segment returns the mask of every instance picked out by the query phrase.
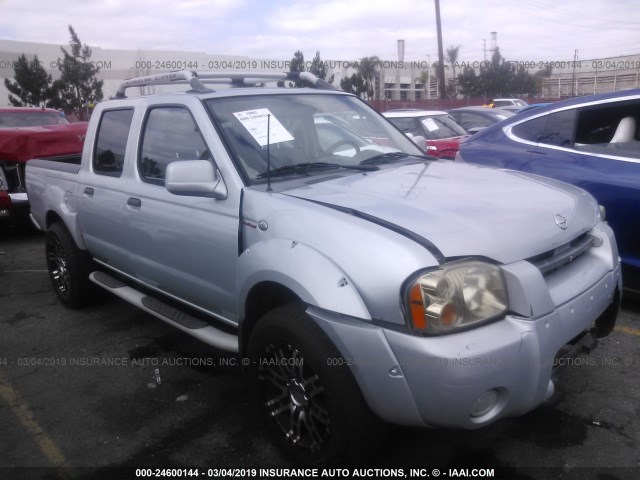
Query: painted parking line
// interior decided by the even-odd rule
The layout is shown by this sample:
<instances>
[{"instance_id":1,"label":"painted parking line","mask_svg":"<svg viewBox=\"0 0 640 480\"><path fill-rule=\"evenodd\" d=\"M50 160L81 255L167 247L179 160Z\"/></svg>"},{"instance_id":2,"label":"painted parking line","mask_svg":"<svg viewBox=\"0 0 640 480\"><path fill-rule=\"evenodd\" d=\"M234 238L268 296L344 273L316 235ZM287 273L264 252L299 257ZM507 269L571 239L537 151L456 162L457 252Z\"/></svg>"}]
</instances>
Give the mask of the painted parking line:
<instances>
[{"instance_id":1,"label":"painted parking line","mask_svg":"<svg viewBox=\"0 0 640 480\"><path fill-rule=\"evenodd\" d=\"M0 371L0 398L4 400L9 406L21 423L37 443L40 450L47 459L52 467L67 467L65 458L55 443L36 421L28 406L20 397L17 391L11 385L8 379L2 371Z\"/></svg>"},{"instance_id":2,"label":"painted parking line","mask_svg":"<svg viewBox=\"0 0 640 480\"><path fill-rule=\"evenodd\" d=\"M640 329L636 328L628 327L623 325L619 325L614 328L615 332L616 331L633 335L638 336L640 336Z\"/></svg>"}]
</instances>

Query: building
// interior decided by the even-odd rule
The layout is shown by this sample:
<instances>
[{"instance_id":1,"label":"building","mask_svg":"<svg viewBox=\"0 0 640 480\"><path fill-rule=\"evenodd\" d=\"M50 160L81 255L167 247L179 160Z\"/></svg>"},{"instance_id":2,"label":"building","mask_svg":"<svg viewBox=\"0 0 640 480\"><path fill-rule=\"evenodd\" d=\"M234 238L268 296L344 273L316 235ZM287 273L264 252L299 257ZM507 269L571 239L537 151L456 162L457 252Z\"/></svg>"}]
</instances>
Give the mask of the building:
<instances>
[{"instance_id":1,"label":"building","mask_svg":"<svg viewBox=\"0 0 640 480\"><path fill-rule=\"evenodd\" d=\"M261 72L288 71L290 60L253 58L246 56L233 56L194 51L114 50L92 47L92 60L100 69L99 77L104 81L103 91L106 99L114 95L121 81L128 78L183 69L206 71L224 71L228 70ZM541 97L554 98L605 92L640 87L640 54L629 56L572 62L522 62L532 74L547 67L551 67L551 75L545 79ZM437 80L428 60L389 61L380 60L374 84L374 97L378 102L397 101L412 103L424 103L437 97ZM68 49L68 45L60 45L0 40L0 106L9 105L8 92L4 85L4 78L13 79L15 62L23 52L29 60L36 54L44 68L55 79L59 77L58 62L63 56L61 46ZM339 85L341 79L357 71L357 60L339 60L326 60L329 75L334 75L334 84ZM141 87L141 93L162 92L172 87ZM453 82L451 68L446 72L448 84ZM469 62L469 67L479 69L481 62Z\"/></svg>"}]
</instances>

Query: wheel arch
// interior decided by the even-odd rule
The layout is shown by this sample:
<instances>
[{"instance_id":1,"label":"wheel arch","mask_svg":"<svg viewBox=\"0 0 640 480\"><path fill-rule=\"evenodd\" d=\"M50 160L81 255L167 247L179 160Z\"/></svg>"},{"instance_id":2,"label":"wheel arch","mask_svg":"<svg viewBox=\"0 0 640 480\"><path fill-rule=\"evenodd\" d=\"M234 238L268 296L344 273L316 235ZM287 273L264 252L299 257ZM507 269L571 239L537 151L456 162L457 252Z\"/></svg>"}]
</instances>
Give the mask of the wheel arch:
<instances>
[{"instance_id":1,"label":"wheel arch","mask_svg":"<svg viewBox=\"0 0 640 480\"><path fill-rule=\"evenodd\" d=\"M47 212L45 219L45 228L47 229L54 223L55 223L59 222L64 223L64 222L61 216L56 212L52 210L51 210Z\"/></svg>"},{"instance_id":2,"label":"wheel arch","mask_svg":"<svg viewBox=\"0 0 640 480\"><path fill-rule=\"evenodd\" d=\"M301 299L290 289L279 283L271 281L265 281L257 284L250 290L245 301L244 316L240 325L239 334L239 341L240 353L244 355L246 352L251 334L260 319L270 311L290 303L301 302Z\"/></svg>"},{"instance_id":3,"label":"wheel arch","mask_svg":"<svg viewBox=\"0 0 640 480\"><path fill-rule=\"evenodd\" d=\"M82 250L87 250L82 237L78 234L77 229L71 228L69 226L63 217L59 213L54 210L49 210L45 216L45 231L51 227L55 223L60 223L64 226L71 236L75 242L78 247ZM76 220L77 217L74 215L73 219Z\"/></svg>"},{"instance_id":4,"label":"wheel arch","mask_svg":"<svg viewBox=\"0 0 640 480\"><path fill-rule=\"evenodd\" d=\"M354 283L343 270L329 258L308 245L289 240L278 239L261 242L245 250L239 258L238 267L238 310L240 321L240 345L241 353L246 346L251 332L261 317L269 311L287 303L300 302L338 313L369 320L371 316Z\"/></svg>"}]
</instances>

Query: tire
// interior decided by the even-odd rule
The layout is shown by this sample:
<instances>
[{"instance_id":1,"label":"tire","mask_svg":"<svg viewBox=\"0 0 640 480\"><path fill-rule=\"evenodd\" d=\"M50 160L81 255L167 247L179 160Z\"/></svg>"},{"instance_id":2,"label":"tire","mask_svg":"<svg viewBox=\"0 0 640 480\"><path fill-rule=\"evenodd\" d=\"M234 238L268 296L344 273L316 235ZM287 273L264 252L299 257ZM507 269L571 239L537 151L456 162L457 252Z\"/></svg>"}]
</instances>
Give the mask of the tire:
<instances>
[{"instance_id":1,"label":"tire","mask_svg":"<svg viewBox=\"0 0 640 480\"><path fill-rule=\"evenodd\" d=\"M269 312L258 323L251 336L247 350L250 361L248 371L250 381L266 420L268 430L283 453L297 464L309 466L337 466L360 465L380 446L385 429L385 424L371 412L349 368L339 352L319 326L305 313L303 304L291 304Z\"/></svg>"},{"instance_id":2,"label":"tire","mask_svg":"<svg viewBox=\"0 0 640 480\"><path fill-rule=\"evenodd\" d=\"M67 307L77 309L89 304L94 300L97 288L88 278L93 268L93 261L86 251L79 249L64 224L58 222L51 225L46 233L45 242L46 261L50 279L55 292L62 303Z\"/></svg>"}]
</instances>

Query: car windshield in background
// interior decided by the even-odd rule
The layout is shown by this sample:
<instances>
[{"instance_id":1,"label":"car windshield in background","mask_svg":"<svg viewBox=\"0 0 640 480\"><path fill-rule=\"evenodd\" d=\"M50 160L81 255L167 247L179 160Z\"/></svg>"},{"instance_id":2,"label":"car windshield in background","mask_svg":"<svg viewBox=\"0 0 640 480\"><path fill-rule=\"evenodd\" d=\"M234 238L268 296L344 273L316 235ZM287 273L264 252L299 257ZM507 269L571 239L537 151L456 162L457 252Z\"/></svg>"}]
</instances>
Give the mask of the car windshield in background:
<instances>
[{"instance_id":1,"label":"car windshield in background","mask_svg":"<svg viewBox=\"0 0 640 480\"><path fill-rule=\"evenodd\" d=\"M518 99L511 99L509 100L495 100L490 103L492 103L494 108L517 107L524 107L528 106L528 104L522 100Z\"/></svg>"},{"instance_id":2,"label":"car windshield in background","mask_svg":"<svg viewBox=\"0 0 640 480\"><path fill-rule=\"evenodd\" d=\"M33 112L0 112L0 128L30 127L37 126L51 125L66 124L71 123L59 113L47 111L35 111Z\"/></svg>"},{"instance_id":3,"label":"car windshield in background","mask_svg":"<svg viewBox=\"0 0 640 480\"><path fill-rule=\"evenodd\" d=\"M498 121L500 121L510 117L511 116L515 115L515 113L514 112L503 110L505 111L501 111L501 113L496 113L492 116Z\"/></svg>"},{"instance_id":4,"label":"car windshield in background","mask_svg":"<svg viewBox=\"0 0 640 480\"><path fill-rule=\"evenodd\" d=\"M433 140L449 138L467 135L466 130L459 125L450 115L435 115L432 116L421 118L421 122L424 127L425 138L428 140Z\"/></svg>"},{"instance_id":5,"label":"car windshield in background","mask_svg":"<svg viewBox=\"0 0 640 480\"><path fill-rule=\"evenodd\" d=\"M402 152L412 155L421 155L419 148L360 100L351 96L312 94L283 94L273 95L238 96L212 99L205 102L220 132L224 136L232 154L247 179L252 183L263 183L267 166L267 150L269 154L271 171L280 171L285 175L308 175L328 170L326 166L350 168L364 164L367 159L394 152ZM394 160L406 159L406 155L397 155ZM305 168L294 168L300 164Z\"/></svg>"}]
</instances>

